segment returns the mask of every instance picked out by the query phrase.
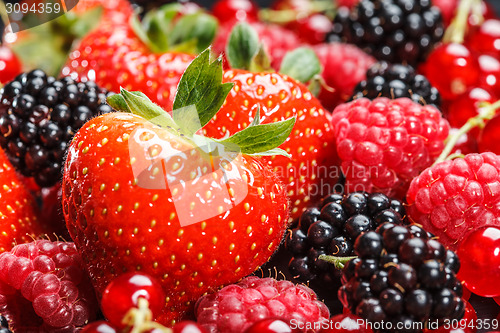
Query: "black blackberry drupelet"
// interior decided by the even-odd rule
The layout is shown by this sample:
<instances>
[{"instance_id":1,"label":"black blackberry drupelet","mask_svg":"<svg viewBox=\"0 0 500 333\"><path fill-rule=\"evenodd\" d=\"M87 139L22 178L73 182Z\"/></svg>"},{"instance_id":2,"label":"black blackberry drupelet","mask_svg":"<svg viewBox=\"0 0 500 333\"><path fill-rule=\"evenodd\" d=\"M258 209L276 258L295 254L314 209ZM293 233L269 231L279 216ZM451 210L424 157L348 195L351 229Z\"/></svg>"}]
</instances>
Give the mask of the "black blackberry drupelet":
<instances>
[{"instance_id":1,"label":"black blackberry drupelet","mask_svg":"<svg viewBox=\"0 0 500 333\"><path fill-rule=\"evenodd\" d=\"M68 77L58 80L45 74L42 70L36 70L20 75L14 80L6 85L0 92L0 143L13 165L22 175L33 178L40 187L49 187L55 185L61 178L61 170L66 150L73 136L82 126L85 122L98 115L111 112L112 108L106 104L106 99L110 93L100 88L93 82L77 83Z\"/></svg>"},{"instance_id":2,"label":"black blackberry drupelet","mask_svg":"<svg viewBox=\"0 0 500 333\"><path fill-rule=\"evenodd\" d=\"M452 250L446 250L444 246L421 228L415 225L409 226L396 225L392 223L383 223L377 230L364 233L354 243L354 251L358 258L351 260L345 265L342 276L343 285L339 290L339 298L345 307L353 313L371 322L391 322L395 330L397 322L404 322L409 325L397 332L421 332L415 322L424 323L429 320L461 319L465 312L465 305L462 299L462 284L456 277L460 265L458 257Z\"/></svg>"},{"instance_id":3,"label":"black blackberry drupelet","mask_svg":"<svg viewBox=\"0 0 500 333\"><path fill-rule=\"evenodd\" d=\"M333 30L327 35L327 41L341 41L354 44L365 50L379 60L387 61L391 63L407 63L414 66L424 61L436 43L440 41L444 34L444 27L440 9L431 5L431 0L362 0L350 11L345 8L340 8L334 20Z\"/></svg>"},{"instance_id":4,"label":"black blackberry drupelet","mask_svg":"<svg viewBox=\"0 0 500 333\"><path fill-rule=\"evenodd\" d=\"M356 86L351 99L366 97L370 99L374 99L381 96L396 99L394 98L406 97L410 98L415 102L424 105L432 105L438 108L441 106L441 98L437 89L431 85L427 78L420 74L416 74L415 70L410 65L394 64L390 64L386 62L378 62L367 71L367 78Z\"/></svg>"},{"instance_id":5,"label":"black blackberry drupelet","mask_svg":"<svg viewBox=\"0 0 500 333\"><path fill-rule=\"evenodd\" d=\"M291 274L295 279L304 282L318 282L324 287L339 288L341 272L332 265L317 258L322 254L340 256L353 256L353 245L356 238L364 231L373 230L386 221L398 224L402 224L406 215L404 206L401 202L391 199L381 193L369 194L362 192L356 192L348 195L336 194L329 195L322 200L320 207L309 208L301 216L297 227L289 230L285 242L286 250L293 255L288 267Z\"/></svg>"},{"instance_id":6,"label":"black blackberry drupelet","mask_svg":"<svg viewBox=\"0 0 500 333\"><path fill-rule=\"evenodd\" d=\"M0 315L0 333L12 333L12 332L9 328L9 324L7 320L4 316Z\"/></svg>"}]
</instances>

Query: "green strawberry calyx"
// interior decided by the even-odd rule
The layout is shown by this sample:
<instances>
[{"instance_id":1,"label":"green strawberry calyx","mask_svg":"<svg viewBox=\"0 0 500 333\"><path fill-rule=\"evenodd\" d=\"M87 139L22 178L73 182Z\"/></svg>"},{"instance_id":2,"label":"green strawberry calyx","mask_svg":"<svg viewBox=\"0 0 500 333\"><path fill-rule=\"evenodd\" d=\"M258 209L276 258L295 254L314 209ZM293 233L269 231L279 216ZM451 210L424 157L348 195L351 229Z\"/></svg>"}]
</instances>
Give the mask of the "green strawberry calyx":
<instances>
[{"instance_id":1,"label":"green strawberry calyx","mask_svg":"<svg viewBox=\"0 0 500 333\"><path fill-rule=\"evenodd\" d=\"M220 57L214 61L210 62L210 49L206 49L190 64L181 78L173 105L173 112L167 112L150 100L147 96L140 92L130 92L124 89L118 94L108 97L108 102L115 110L136 114L159 126L168 130L191 142L195 147L223 146L225 151L238 152L248 155L261 156L281 155L291 157L286 151L278 147L288 138L295 124L295 117L273 123L261 124L259 110L251 125L227 138L219 140L202 136L197 134L219 111L234 83L222 83L222 61Z\"/></svg>"},{"instance_id":2,"label":"green strawberry calyx","mask_svg":"<svg viewBox=\"0 0 500 333\"><path fill-rule=\"evenodd\" d=\"M257 33L248 23L242 22L235 25L229 37L226 47L226 55L232 68L243 69L253 72L263 72L272 71L270 63L269 57L265 51ZM304 83L308 82L322 71L321 63L313 50L307 47L301 47L287 53L282 62L279 72L289 76L300 82Z\"/></svg>"},{"instance_id":3,"label":"green strawberry calyx","mask_svg":"<svg viewBox=\"0 0 500 333\"><path fill-rule=\"evenodd\" d=\"M172 51L198 54L207 48L212 42L215 36L218 26L218 21L212 16L200 9L200 10L190 14L182 15L182 4L176 3L172 3L163 6L157 9L147 12L141 21L137 15L133 15L130 23L135 33L149 48L154 53L164 53L168 51Z\"/></svg>"}]
</instances>

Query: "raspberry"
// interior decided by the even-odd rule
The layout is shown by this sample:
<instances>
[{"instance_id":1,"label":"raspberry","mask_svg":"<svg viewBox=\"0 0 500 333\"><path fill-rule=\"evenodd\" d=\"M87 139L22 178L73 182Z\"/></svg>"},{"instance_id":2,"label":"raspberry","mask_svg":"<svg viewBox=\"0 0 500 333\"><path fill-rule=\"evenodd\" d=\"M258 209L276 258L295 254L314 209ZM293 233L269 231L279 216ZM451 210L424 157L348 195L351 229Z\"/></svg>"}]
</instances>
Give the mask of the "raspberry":
<instances>
[{"instance_id":1,"label":"raspberry","mask_svg":"<svg viewBox=\"0 0 500 333\"><path fill-rule=\"evenodd\" d=\"M237 284L227 286L215 293L200 297L195 306L195 313L197 320L209 333L224 333L243 332L253 324L263 319L270 318L279 318L288 323L292 321L298 325L319 325L329 319L329 311L325 304L317 300L316 294L309 288L303 285L295 285L289 281L280 281L270 278L260 278L253 276L244 279Z\"/></svg>"},{"instance_id":2,"label":"raspberry","mask_svg":"<svg viewBox=\"0 0 500 333\"><path fill-rule=\"evenodd\" d=\"M397 224L402 224L406 215L405 209L402 203L379 193L368 194L360 192L356 192L348 195L332 194L324 198L319 208L313 207L308 209L301 215L298 227L289 231L285 241L285 248L294 255L289 264L289 269L292 276L302 282L318 282L318 288L338 288L340 281L340 271L330 264L317 258L322 254L346 257L353 255L353 249L354 241L362 232L375 229L382 223L390 221Z\"/></svg>"},{"instance_id":3,"label":"raspberry","mask_svg":"<svg viewBox=\"0 0 500 333\"><path fill-rule=\"evenodd\" d=\"M413 102L407 98L401 98L392 100L381 96L371 101L365 98L361 98L346 104L342 104L335 109L332 115L332 122L335 134L338 154L341 159L341 167L346 179L345 189L349 192L357 191L380 192L392 197L402 198L411 180L436 159L444 148L444 141L448 136L449 124L442 116L439 110L429 105L423 106Z\"/></svg>"},{"instance_id":4,"label":"raspberry","mask_svg":"<svg viewBox=\"0 0 500 333\"><path fill-rule=\"evenodd\" d=\"M323 88L320 92L318 98L326 109L332 110L338 105L348 100L357 84L366 78L366 71L375 63L375 59L354 45L333 42L326 44L319 44L312 47L321 62L323 69L322 76L327 86L333 88L333 92Z\"/></svg>"},{"instance_id":5,"label":"raspberry","mask_svg":"<svg viewBox=\"0 0 500 333\"><path fill-rule=\"evenodd\" d=\"M7 318L13 330L21 332L75 332L89 321L95 318L98 307L90 280L82 270L82 261L73 242L51 242L47 240L38 240L30 243L15 246L11 251L0 254L0 313Z\"/></svg>"},{"instance_id":6,"label":"raspberry","mask_svg":"<svg viewBox=\"0 0 500 333\"><path fill-rule=\"evenodd\" d=\"M359 257L348 262L344 269L342 279L344 284L339 290L339 298L345 307L355 314L370 322L392 322L394 328L388 332L421 332L427 320L460 320L465 314L465 305L462 299L462 285L456 276L460 265L457 254L449 250L418 226L398 226L391 223L384 223L377 230L364 233L358 237L354 246L355 252ZM398 323L404 323L405 330L394 330ZM423 323L418 330L416 323Z\"/></svg>"},{"instance_id":7,"label":"raspberry","mask_svg":"<svg viewBox=\"0 0 500 333\"><path fill-rule=\"evenodd\" d=\"M469 154L464 157L439 163L427 169L412 181L407 196L409 218L437 236L443 244L452 249L456 249L462 239L468 235L471 231L485 225L500 226L500 156L490 152L479 154Z\"/></svg>"},{"instance_id":8,"label":"raspberry","mask_svg":"<svg viewBox=\"0 0 500 333\"><path fill-rule=\"evenodd\" d=\"M281 62L286 53L299 47L302 43L297 35L291 31L284 28L278 25L272 24L266 24L258 22L253 22L249 25L258 33L260 40L266 49L271 59L271 64L274 69L279 70ZM231 21L221 26L213 43L213 51L217 54L223 53L225 49L227 42L233 27L238 21Z\"/></svg>"},{"instance_id":9,"label":"raspberry","mask_svg":"<svg viewBox=\"0 0 500 333\"><path fill-rule=\"evenodd\" d=\"M438 90L432 86L426 77L420 74L416 74L415 70L410 65L396 64L389 64L385 62L379 62L370 68L366 74L366 79L358 84L354 90L353 99L363 97L371 99L378 97L398 98L403 97L411 98L415 102L424 105L429 104L439 108L441 104L441 99Z\"/></svg>"}]
</instances>

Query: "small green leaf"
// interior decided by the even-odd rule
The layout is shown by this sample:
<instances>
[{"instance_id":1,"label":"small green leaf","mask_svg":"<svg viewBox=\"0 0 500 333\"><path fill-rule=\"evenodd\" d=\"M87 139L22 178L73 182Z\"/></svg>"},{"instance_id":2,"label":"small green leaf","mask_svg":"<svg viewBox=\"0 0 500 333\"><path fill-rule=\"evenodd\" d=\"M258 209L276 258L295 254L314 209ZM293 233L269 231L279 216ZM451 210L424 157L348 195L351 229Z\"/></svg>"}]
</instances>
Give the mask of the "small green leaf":
<instances>
[{"instance_id":1,"label":"small green leaf","mask_svg":"<svg viewBox=\"0 0 500 333\"><path fill-rule=\"evenodd\" d=\"M193 14L183 16L177 21L170 34L171 44L173 46L193 40L196 40L197 52L198 53L206 49L212 42L216 33L218 25L218 21L211 15L202 12L198 12Z\"/></svg>"},{"instance_id":2,"label":"small green leaf","mask_svg":"<svg viewBox=\"0 0 500 333\"><path fill-rule=\"evenodd\" d=\"M259 125L261 121L260 116L260 106L258 106L257 109L256 114L252 122L249 126L250 128L250 126L254 126Z\"/></svg>"},{"instance_id":3,"label":"small green leaf","mask_svg":"<svg viewBox=\"0 0 500 333\"><path fill-rule=\"evenodd\" d=\"M279 156L277 155L288 157L286 158L291 158L291 155L289 154L284 150L280 148L275 148L259 153L254 153L250 155L255 156Z\"/></svg>"},{"instance_id":4,"label":"small green leaf","mask_svg":"<svg viewBox=\"0 0 500 333\"><path fill-rule=\"evenodd\" d=\"M184 128L189 128L191 132L195 132L207 124L217 113L224 102L228 93L233 87L233 83L222 83L222 74L223 76L222 60L219 58L210 64L210 48L201 53L198 57L193 60L184 73L179 83L173 106L173 119ZM198 120L195 127L185 123L191 119L191 115L187 115L188 120L182 119L187 116L184 114L185 108L194 106L198 116ZM197 125L200 128L196 129Z\"/></svg>"},{"instance_id":5,"label":"small green leaf","mask_svg":"<svg viewBox=\"0 0 500 333\"><path fill-rule=\"evenodd\" d=\"M167 112L147 98L143 93L137 92L130 92L122 88L120 93L128 108L124 108L122 103L118 97L110 98L110 106L115 107L111 104L117 103L115 105L123 110L123 111L130 110L129 112L142 117L151 122L161 127L170 128L177 130L179 128Z\"/></svg>"},{"instance_id":6,"label":"small green leaf","mask_svg":"<svg viewBox=\"0 0 500 333\"><path fill-rule=\"evenodd\" d=\"M281 65L280 72L289 76L300 82L305 83L307 82L316 75L320 73L322 69L321 64L318 58L313 50L309 48L305 47L301 47L287 53L284 58Z\"/></svg>"},{"instance_id":7,"label":"small green leaf","mask_svg":"<svg viewBox=\"0 0 500 333\"><path fill-rule=\"evenodd\" d=\"M226 48L226 56L232 68L245 69L249 70L252 59L255 57L259 50L260 44L257 32L247 23L241 22L234 26L231 32Z\"/></svg>"},{"instance_id":8,"label":"small green leaf","mask_svg":"<svg viewBox=\"0 0 500 333\"><path fill-rule=\"evenodd\" d=\"M250 126L226 139L220 141L223 143L230 143L238 145L242 153L247 154L260 154L271 151L283 143L289 136L295 124L295 117L286 120L267 124L263 124L252 126Z\"/></svg>"}]
</instances>

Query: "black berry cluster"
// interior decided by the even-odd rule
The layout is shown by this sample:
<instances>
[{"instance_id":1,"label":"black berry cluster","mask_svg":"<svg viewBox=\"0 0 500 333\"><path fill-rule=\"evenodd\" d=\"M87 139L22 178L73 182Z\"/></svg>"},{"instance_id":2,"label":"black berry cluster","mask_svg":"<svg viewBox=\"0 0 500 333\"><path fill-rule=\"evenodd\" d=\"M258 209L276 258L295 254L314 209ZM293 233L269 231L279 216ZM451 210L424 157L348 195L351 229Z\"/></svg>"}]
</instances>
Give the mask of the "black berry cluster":
<instances>
[{"instance_id":1,"label":"black berry cluster","mask_svg":"<svg viewBox=\"0 0 500 333\"><path fill-rule=\"evenodd\" d=\"M394 63L407 63L413 66L423 61L434 47L442 38L444 34L444 27L440 9L431 5L431 0L362 0L353 9L349 10L345 8L340 9L335 17L333 29L327 37L327 41L341 41L354 44L364 49L378 59Z\"/></svg>"},{"instance_id":2,"label":"black berry cluster","mask_svg":"<svg viewBox=\"0 0 500 333\"><path fill-rule=\"evenodd\" d=\"M412 66L400 64L390 64L386 62L378 62L367 71L367 78L355 87L352 99L366 97L370 99L374 99L381 96L393 99L403 97L411 98L415 102L424 105L433 105L439 109L441 102L440 94L437 89L433 87L425 76L416 73Z\"/></svg>"},{"instance_id":3,"label":"black berry cluster","mask_svg":"<svg viewBox=\"0 0 500 333\"><path fill-rule=\"evenodd\" d=\"M466 311L462 296L462 285L456 277L460 264L457 256L453 251L448 250L428 233L416 225L406 226L384 223L375 230L364 233L354 243L355 254L359 257L348 262L344 268L342 278L343 285L339 290L339 298L345 307L355 314L373 323L390 322L395 329L398 323L404 323L404 327L397 332L420 332L419 325L423 328L426 321L442 321L446 319L461 319Z\"/></svg>"},{"instance_id":4,"label":"black berry cluster","mask_svg":"<svg viewBox=\"0 0 500 333\"><path fill-rule=\"evenodd\" d=\"M0 315L0 333L12 333L12 332L9 328L9 324L7 320L4 316Z\"/></svg>"},{"instance_id":5,"label":"black berry cluster","mask_svg":"<svg viewBox=\"0 0 500 333\"><path fill-rule=\"evenodd\" d=\"M336 194L329 195L322 200L320 207L309 208L301 215L297 228L289 230L285 243L285 248L294 256L289 263L289 270L293 277L300 281L315 281L324 285L339 286L341 272L331 264L319 259L319 255L353 256L353 247L355 239L363 232L376 229L379 225L385 222L391 222L397 224L403 223L406 214L404 206L400 201L391 199L380 193L369 194L362 192L355 192L348 195Z\"/></svg>"},{"instance_id":6,"label":"black berry cluster","mask_svg":"<svg viewBox=\"0 0 500 333\"><path fill-rule=\"evenodd\" d=\"M49 187L55 185L61 178L61 169L66 150L73 136L82 126L85 122L98 115L111 112L112 108L106 104L106 99L110 93L100 88L94 82L78 83L69 78L56 79L47 75L41 70L36 70L20 75L1 90L0 105L0 145L5 151L13 165L20 173L27 177L33 177L37 184L42 187Z\"/></svg>"}]
</instances>

